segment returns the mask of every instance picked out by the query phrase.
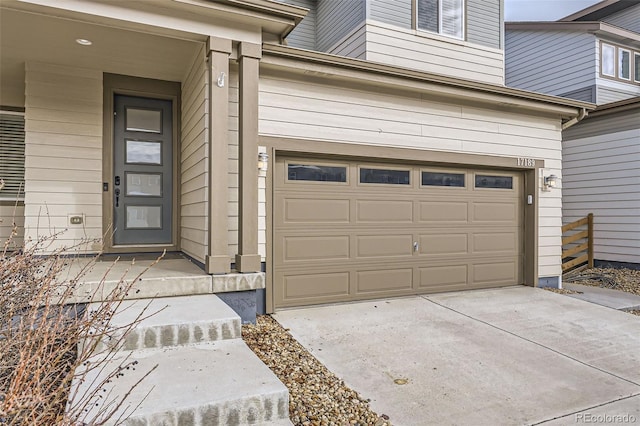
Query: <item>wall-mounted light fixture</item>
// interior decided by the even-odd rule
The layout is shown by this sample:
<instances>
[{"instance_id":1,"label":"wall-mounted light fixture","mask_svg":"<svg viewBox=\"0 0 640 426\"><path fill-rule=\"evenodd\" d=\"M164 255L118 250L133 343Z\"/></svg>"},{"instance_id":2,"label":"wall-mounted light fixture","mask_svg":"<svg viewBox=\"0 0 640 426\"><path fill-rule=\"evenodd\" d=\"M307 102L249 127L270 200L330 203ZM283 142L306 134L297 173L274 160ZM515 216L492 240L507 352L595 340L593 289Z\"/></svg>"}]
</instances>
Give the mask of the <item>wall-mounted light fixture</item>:
<instances>
[{"instance_id":1,"label":"wall-mounted light fixture","mask_svg":"<svg viewBox=\"0 0 640 426\"><path fill-rule=\"evenodd\" d=\"M549 191L553 188L557 188L558 178L556 175L552 174L543 178L543 191Z\"/></svg>"},{"instance_id":2,"label":"wall-mounted light fixture","mask_svg":"<svg viewBox=\"0 0 640 426\"><path fill-rule=\"evenodd\" d=\"M220 73L217 79L217 86L221 88L225 86L225 79L226 75L225 72L220 72Z\"/></svg>"},{"instance_id":3,"label":"wall-mounted light fixture","mask_svg":"<svg viewBox=\"0 0 640 426\"><path fill-rule=\"evenodd\" d=\"M266 177L268 168L269 155L267 153L263 152L259 152L258 157L258 164L259 176L262 177Z\"/></svg>"}]
</instances>

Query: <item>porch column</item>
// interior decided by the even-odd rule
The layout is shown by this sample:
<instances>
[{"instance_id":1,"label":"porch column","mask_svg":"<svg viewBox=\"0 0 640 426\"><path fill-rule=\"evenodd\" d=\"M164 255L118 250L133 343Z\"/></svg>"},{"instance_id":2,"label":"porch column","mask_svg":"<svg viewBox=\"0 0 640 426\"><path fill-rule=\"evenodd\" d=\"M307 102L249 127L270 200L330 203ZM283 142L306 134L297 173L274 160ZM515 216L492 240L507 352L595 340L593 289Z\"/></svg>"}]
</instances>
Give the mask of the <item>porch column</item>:
<instances>
[{"instance_id":1,"label":"porch column","mask_svg":"<svg viewBox=\"0 0 640 426\"><path fill-rule=\"evenodd\" d=\"M261 268L261 258L258 252L258 170L257 166L258 156L258 97L259 75L259 60L261 56L261 45L243 42L238 47L239 66L239 217L238 254L236 254L236 269L240 272L259 272Z\"/></svg>"},{"instance_id":2,"label":"porch column","mask_svg":"<svg viewBox=\"0 0 640 426\"><path fill-rule=\"evenodd\" d=\"M210 37L208 41L209 125L208 133L209 141L209 200L208 223L209 234L208 249L206 260L206 272L210 274L222 274L230 272L230 261L228 243L228 128L229 106L229 57L232 51L232 40Z\"/></svg>"}]
</instances>

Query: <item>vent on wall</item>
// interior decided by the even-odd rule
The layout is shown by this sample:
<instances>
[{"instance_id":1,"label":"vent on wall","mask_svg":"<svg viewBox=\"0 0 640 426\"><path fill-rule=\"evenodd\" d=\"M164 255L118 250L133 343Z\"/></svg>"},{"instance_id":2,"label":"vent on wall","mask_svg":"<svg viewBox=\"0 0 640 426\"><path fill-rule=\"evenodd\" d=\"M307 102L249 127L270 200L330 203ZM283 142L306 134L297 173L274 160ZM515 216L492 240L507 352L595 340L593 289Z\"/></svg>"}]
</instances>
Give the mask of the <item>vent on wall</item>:
<instances>
[{"instance_id":1,"label":"vent on wall","mask_svg":"<svg viewBox=\"0 0 640 426\"><path fill-rule=\"evenodd\" d=\"M0 199L9 199L13 200L23 198L24 192L25 158L25 130L24 113L11 111L0 110L0 177L4 182L4 186L0 192Z\"/></svg>"}]
</instances>

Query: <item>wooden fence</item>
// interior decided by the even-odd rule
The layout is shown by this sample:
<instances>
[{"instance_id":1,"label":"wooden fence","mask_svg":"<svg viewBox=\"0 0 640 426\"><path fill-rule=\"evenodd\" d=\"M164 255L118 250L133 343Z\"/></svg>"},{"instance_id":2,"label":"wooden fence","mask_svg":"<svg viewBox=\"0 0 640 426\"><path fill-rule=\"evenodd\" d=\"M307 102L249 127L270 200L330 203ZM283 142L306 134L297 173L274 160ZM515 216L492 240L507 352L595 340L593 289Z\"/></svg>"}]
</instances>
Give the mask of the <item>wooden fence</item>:
<instances>
[{"instance_id":1,"label":"wooden fence","mask_svg":"<svg viewBox=\"0 0 640 426\"><path fill-rule=\"evenodd\" d=\"M563 247L562 254L562 269L563 273L573 269L593 268L594 264L593 245L593 214L589 214L588 216L571 223L567 224L562 227L562 243Z\"/></svg>"}]
</instances>

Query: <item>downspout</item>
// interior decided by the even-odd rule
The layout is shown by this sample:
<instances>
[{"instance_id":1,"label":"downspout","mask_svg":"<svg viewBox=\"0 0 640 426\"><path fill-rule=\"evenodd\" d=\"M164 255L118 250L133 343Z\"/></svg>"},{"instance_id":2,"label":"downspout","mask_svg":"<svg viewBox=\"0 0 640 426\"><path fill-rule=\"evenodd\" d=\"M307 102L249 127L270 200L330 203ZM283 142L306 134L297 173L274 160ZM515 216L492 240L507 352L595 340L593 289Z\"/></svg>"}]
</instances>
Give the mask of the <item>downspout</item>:
<instances>
[{"instance_id":1,"label":"downspout","mask_svg":"<svg viewBox=\"0 0 640 426\"><path fill-rule=\"evenodd\" d=\"M583 120L588 114L586 108L582 108L577 117L575 117L566 122L562 124L562 130L565 130Z\"/></svg>"}]
</instances>

